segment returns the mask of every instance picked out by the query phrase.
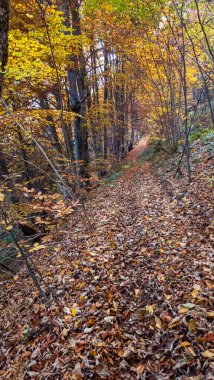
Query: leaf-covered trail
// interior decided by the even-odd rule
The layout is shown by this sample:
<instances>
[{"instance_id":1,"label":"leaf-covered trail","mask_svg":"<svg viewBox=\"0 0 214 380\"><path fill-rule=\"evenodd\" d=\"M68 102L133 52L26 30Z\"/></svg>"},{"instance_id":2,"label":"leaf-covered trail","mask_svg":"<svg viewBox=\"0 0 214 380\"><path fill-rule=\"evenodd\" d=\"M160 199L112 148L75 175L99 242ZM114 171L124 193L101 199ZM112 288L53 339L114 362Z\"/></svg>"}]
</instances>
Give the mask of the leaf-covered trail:
<instances>
[{"instance_id":1,"label":"leaf-covered trail","mask_svg":"<svg viewBox=\"0 0 214 380\"><path fill-rule=\"evenodd\" d=\"M90 203L90 214L96 224L93 233L85 237L85 230L80 234L78 226L72 230L77 237L76 248L70 256L75 261L84 253L84 262L80 258L81 265L85 271L86 285L82 288L83 298L86 294L89 316L85 315L85 326L90 326L91 332L83 338L92 344L91 349L100 352L98 376L105 378L135 378L143 372L146 379L174 378L184 373L195 374L200 373L200 358L204 359L202 354L205 348L203 338L209 330L209 319L206 314L212 311L211 282L211 258L212 250L208 242L201 236L192 219L193 215L187 212L185 203L177 201L164 181L157 177L149 163L142 167L136 164L115 182L115 186L103 192ZM132 162L147 144L143 140L136 149L129 153L127 160ZM77 265L76 276L82 282L82 270ZM198 334L202 341L197 342ZM197 307L197 299L201 299Z\"/></svg>"},{"instance_id":2,"label":"leaf-covered trail","mask_svg":"<svg viewBox=\"0 0 214 380\"><path fill-rule=\"evenodd\" d=\"M150 163L141 165L136 162L124 174L108 187L100 190L91 197L86 206L94 227L93 231L87 230L84 220L76 214L63 241L63 250L47 259L49 269L46 276L60 300L60 305L48 310L40 304L28 307L20 312L19 326L28 325L30 329L35 330L33 338L23 345L21 326L18 346L10 343L8 363L11 367L11 356L19 357L18 363L13 362L14 374L19 362L19 376L15 379L97 379L182 379L213 380L213 367L212 360L214 353L212 346L214 336L211 332L211 324L213 316L212 249L197 222L193 207L174 193L167 182L157 175ZM144 141L137 150L130 153L129 162L146 146Z\"/></svg>"}]
</instances>

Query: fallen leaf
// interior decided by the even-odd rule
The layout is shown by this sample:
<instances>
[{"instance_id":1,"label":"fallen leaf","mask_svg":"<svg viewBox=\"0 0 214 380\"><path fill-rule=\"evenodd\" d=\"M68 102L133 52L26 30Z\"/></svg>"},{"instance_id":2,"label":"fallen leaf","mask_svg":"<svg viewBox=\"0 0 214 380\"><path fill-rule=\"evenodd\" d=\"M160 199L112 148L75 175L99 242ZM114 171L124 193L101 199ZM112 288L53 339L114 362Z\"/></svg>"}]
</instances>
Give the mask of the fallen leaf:
<instances>
[{"instance_id":1,"label":"fallen leaf","mask_svg":"<svg viewBox=\"0 0 214 380\"><path fill-rule=\"evenodd\" d=\"M14 226L10 225L5 228L7 231L10 231L14 228L12 227Z\"/></svg>"},{"instance_id":2,"label":"fallen leaf","mask_svg":"<svg viewBox=\"0 0 214 380\"><path fill-rule=\"evenodd\" d=\"M196 354L193 348L194 347L188 346L187 349L192 356L195 357L196 357Z\"/></svg>"},{"instance_id":3,"label":"fallen leaf","mask_svg":"<svg viewBox=\"0 0 214 380\"><path fill-rule=\"evenodd\" d=\"M192 293L191 293L193 298L196 298L198 294L198 290L197 289L193 289Z\"/></svg>"},{"instance_id":4,"label":"fallen leaf","mask_svg":"<svg viewBox=\"0 0 214 380\"><path fill-rule=\"evenodd\" d=\"M143 373L145 369L145 365L141 364L143 365L140 365L136 368L136 372L138 376L142 375L142 373Z\"/></svg>"},{"instance_id":5,"label":"fallen leaf","mask_svg":"<svg viewBox=\"0 0 214 380\"><path fill-rule=\"evenodd\" d=\"M86 328L82 331L86 334L91 333L93 331L93 327L89 328Z\"/></svg>"},{"instance_id":6,"label":"fallen leaf","mask_svg":"<svg viewBox=\"0 0 214 380\"><path fill-rule=\"evenodd\" d=\"M32 352L30 351L26 351L22 354L22 358L29 358L32 354Z\"/></svg>"},{"instance_id":7,"label":"fallen leaf","mask_svg":"<svg viewBox=\"0 0 214 380\"><path fill-rule=\"evenodd\" d=\"M107 316L109 317L105 317L104 320L104 321L109 323L113 323L113 322L115 318L114 316Z\"/></svg>"},{"instance_id":8,"label":"fallen leaf","mask_svg":"<svg viewBox=\"0 0 214 380\"><path fill-rule=\"evenodd\" d=\"M69 330L65 328L64 327L61 333L61 336L66 337L67 337Z\"/></svg>"},{"instance_id":9,"label":"fallen leaf","mask_svg":"<svg viewBox=\"0 0 214 380\"><path fill-rule=\"evenodd\" d=\"M160 329L162 328L162 324L161 320L157 317L155 316L156 327Z\"/></svg>"},{"instance_id":10,"label":"fallen leaf","mask_svg":"<svg viewBox=\"0 0 214 380\"><path fill-rule=\"evenodd\" d=\"M188 330L191 331L192 331L196 330L197 326L196 321L195 320L191 320L188 324Z\"/></svg>"},{"instance_id":11,"label":"fallen leaf","mask_svg":"<svg viewBox=\"0 0 214 380\"><path fill-rule=\"evenodd\" d=\"M113 307L115 312L119 311L118 310L118 307L116 302L114 300L113 302Z\"/></svg>"},{"instance_id":12,"label":"fallen leaf","mask_svg":"<svg viewBox=\"0 0 214 380\"><path fill-rule=\"evenodd\" d=\"M212 312L207 312L207 316L212 318L213 316L214 318L214 311L210 311Z\"/></svg>"},{"instance_id":13,"label":"fallen leaf","mask_svg":"<svg viewBox=\"0 0 214 380\"><path fill-rule=\"evenodd\" d=\"M192 345L187 341L185 341L181 343L180 346L185 347Z\"/></svg>"},{"instance_id":14,"label":"fallen leaf","mask_svg":"<svg viewBox=\"0 0 214 380\"><path fill-rule=\"evenodd\" d=\"M182 307L180 308L179 309L179 313L183 314L184 313L188 312L190 310L188 308Z\"/></svg>"},{"instance_id":15,"label":"fallen leaf","mask_svg":"<svg viewBox=\"0 0 214 380\"><path fill-rule=\"evenodd\" d=\"M78 364L77 362L72 372L72 375L75 375L76 379L82 379L82 374L81 365L78 361Z\"/></svg>"},{"instance_id":16,"label":"fallen leaf","mask_svg":"<svg viewBox=\"0 0 214 380\"><path fill-rule=\"evenodd\" d=\"M190 310L195 307L195 304L190 303L187 303L182 305L185 309L186 308Z\"/></svg>"},{"instance_id":17,"label":"fallen leaf","mask_svg":"<svg viewBox=\"0 0 214 380\"><path fill-rule=\"evenodd\" d=\"M117 353L118 356L122 358L124 354L124 351L122 350L118 350Z\"/></svg>"},{"instance_id":18,"label":"fallen leaf","mask_svg":"<svg viewBox=\"0 0 214 380\"><path fill-rule=\"evenodd\" d=\"M167 310L166 310L162 312L160 316L162 320L162 321L166 322L170 322L171 320L171 316L169 315Z\"/></svg>"},{"instance_id":19,"label":"fallen leaf","mask_svg":"<svg viewBox=\"0 0 214 380\"><path fill-rule=\"evenodd\" d=\"M96 302L95 306L97 307L95 308L100 308L104 305L100 304L102 303Z\"/></svg>"},{"instance_id":20,"label":"fallen leaf","mask_svg":"<svg viewBox=\"0 0 214 380\"><path fill-rule=\"evenodd\" d=\"M210 332L206 335L206 340L209 342L214 342L214 333Z\"/></svg>"},{"instance_id":21,"label":"fallen leaf","mask_svg":"<svg viewBox=\"0 0 214 380\"><path fill-rule=\"evenodd\" d=\"M73 317L75 317L77 313L77 310L74 308L69 309L71 310L71 313Z\"/></svg>"},{"instance_id":22,"label":"fallen leaf","mask_svg":"<svg viewBox=\"0 0 214 380\"><path fill-rule=\"evenodd\" d=\"M138 297L140 296L141 292L141 290L139 289L135 289L135 296Z\"/></svg>"},{"instance_id":23,"label":"fallen leaf","mask_svg":"<svg viewBox=\"0 0 214 380\"><path fill-rule=\"evenodd\" d=\"M202 356L206 358L214 358L214 352L211 352L210 350L206 350L200 354L202 355Z\"/></svg>"},{"instance_id":24,"label":"fallen leaf","mask_svg":"<svg viewBox=\"0 0 214 380\"><path fill-rule=\"evenodd\" d=\"M154 311L153 306L154 305L146 305L146 307L145 307L147 312L151 313L152 315Z\"/></svg>"}]
</instances>

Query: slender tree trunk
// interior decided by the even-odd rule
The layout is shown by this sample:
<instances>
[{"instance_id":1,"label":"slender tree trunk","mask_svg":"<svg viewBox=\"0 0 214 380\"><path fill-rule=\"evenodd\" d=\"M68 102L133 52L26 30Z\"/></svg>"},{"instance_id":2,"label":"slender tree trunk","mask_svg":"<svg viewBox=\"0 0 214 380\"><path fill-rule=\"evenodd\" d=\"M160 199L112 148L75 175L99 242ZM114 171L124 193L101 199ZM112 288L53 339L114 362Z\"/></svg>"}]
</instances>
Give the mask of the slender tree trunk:
<instances>
[{"instance_id":1,"label":"slender tree trunk","mask_svg":"<svg viewBox=\"0 0 214 380\"><path fill-rule=\"evenodd\" d=\"M7 0L0 0L0 97L1 97L3 81L4 74L4 70L7 63L8 55L8 41L9 19L9 1ZM7 166L2 149L0 144L0 176L4 175L5 177L9 174Z\"/></svg>"},{"instance_id":2,"label":"slender tree trunk","mask_svg":"<svg viewBox=\"0 0 214 380\"><path fill-rule=\"evenodd\" d=\"M72 164L72 163L74 160L73 148L72 135L71 128L69 128L69 126L63 119L61 122L61 127L62 129L65 146L66 157L68 161ZM61 103L60 99L60 95L58 89L56 89L55 93L55 97L57 104L57 109L61 110L60 109ZM58 143L57 145L59 146ZM56 136L55 137L56 139Z\"/></svg>"},{"instance_id":3,"label":"slender tree trunk","mask_svg":"<svg viewBox=\"0 0 214 380\"><path fill-rule=\"evenodd\" d=\"M54 124L53 118L51 116L47 116L48 127L50 131L52 139L52 143L54 146L56 150L59 154L62 154L62 147L59 140L58 134L56 128ZM45 110L49 110L50 108L48 102L49 101L45 98L40 98L40 102L41 108Z\"/></svg>"},{"instance_id":4,"label":"slender tree trunk","mask_svg":"<svg viewBox=\"0 0 214 380\"><path fill-rule=\"evenodd\" d=\"M197 66L201 75L202 81L203 81L207 97L207 99L210 111L211 119L214 128L214 113L210 94L209 89L206 78L201 65L199 61L195 46L192 38L189 32L188 31L186 24L184 24L185 30L190 41L192 46L193 52Z\"/></svg>"},{"instance_id":5,"label":"slender tree trunk","mask_svg":"<svg viewBox=\"0 0 214 380\"><path fill-rule=\"evenodd\" d=\"M55 95L56 100L58 105L58 109L60 110L60 123L64 139L66 154L67 159L71 161L73 160L73 151L70 136L68 127L64 120L63 112L64 110L64 106L63 101L61 84L60 77L57 65L56 64L54 52L48 25L46 18L45 11L42 6L39 0L35 0L40 10L42 19L44 24L47 36L50 49L53 67L55 71L56 75L56 82L57 87L54 95Z\"/></svg>"},{"instance_id":6,"label":"slender tree trunk","mask_svg":"<svg viewBox=\"0 0 214 380\"><path fill-rule=\"evenodd\" d=\"M80 168L80 174L82 177L87 176L87 170L86 168L89 161L88 142L88 132L85 120L86 112L86 99L88 95L86 91L85 81L86 75L85 63L84 56L84 52L81 46L79 49L79 54L70 56L70 60L72 63L71 67L68 70L68 78L69 88L70 102L72 111L76 113L74 121L75 149L76 160L83 162ZM79 10L80 6L78 0L71 1L69 0L70 9L72 20L72 32L74 36L81 36L82 34L80 23L80 17Z\"/></svg>"},{"instance_id":7,"label":"slender tree trunk","mask_svg":"<svg viewBox=\"0 0 214 380\"><path fill-rule=\"evenodd\" d=\"M28 182L31 179L30 174L28 163L28 159L25 147L25 142L19 126L17 126L17 134L19 141L20 145L20 149L22 158L23 166L24 176L24 180ZM27 184L27 188L29 185L30 184Z\"/></svg>"},{"instance_id":8,"label":"slender tree trunk","mask_svg":"<svg viewBox=\"0 0 214 380\"><path fill-rule=\"evenodd\" d=\"M9 1L7 0L0 0L0 96L1 96L3 80L5 65L6 67L8 56L8 40L9 20Z\"/></svg>"},{"instance_id":9,"label":"slender tree trunk","mask_svg":"<svg viewBox=\"0 0 214 380\"><path fill-rule=\"evenodd\" d=\"M105 160L107 159L108 155L108 137L107 130L109 117L108 112L109 112L108 108L109 90L109 60L108 53L109 55L107 44L105 44L104 47L104 91L103 98L106 115L105 122L104 120L103 139L103 155Z\"/></svg>"},{"instance_id":10,"label":"slender tree trunk","mask_svg":"<svg viewBox=\"0 0 214 380\"><path fill-rule=\"evenodd\" d=\"M131 100L130 110L131 114L131 135L130 148L134 145L135 141L135 132L134 117L134 96L132 93Z\"/></svg>"},{"instance_id":11,"label":"slender tree trunk","mask_svg":"<svg viewBox=\"0 0 214 380\"><path fill-rule=\"evenodd\" d=\"M185 131L186 159L186 164L188 180L189 184L191 182L191 178L190 159L190 150L189 143L188 122L188 110L187 89L187 81L186 64L186 60L185 35L184 20L183 15L184 7L184 3L182 3L181 12L181 17L182 37L182 53L181 55L183 67L183 83L184 103L184 107L185 127Z\"/></svg>"},{"instance_id":12,"label":"slender tree trunk","mask_svg":"<svg viewBox=\"0 0 214 380\"><path fill-rule=\"evenodd\" d=\"M204 25L201 18L199 7L198 0L195 0L196 9L197 11L197 15L199 23L200 26L205 39L206 44L210 55L210 59L211 57L213 64L214 62L214 53L210 43L207 35L205 29Z\"/></svg>"},{"instance_id":13,"label":"slender tree trunk","mask_svg":"<svg viewBox=\"0 0 214 380\"><path fill-rule=\"evenodd\" d=\"M0 179L3 179L4 176L8 176L9 174L9 172L6 161L4 157L4 154L1 148L1 144L0 146Z\"/></svg>"}]
</instances>

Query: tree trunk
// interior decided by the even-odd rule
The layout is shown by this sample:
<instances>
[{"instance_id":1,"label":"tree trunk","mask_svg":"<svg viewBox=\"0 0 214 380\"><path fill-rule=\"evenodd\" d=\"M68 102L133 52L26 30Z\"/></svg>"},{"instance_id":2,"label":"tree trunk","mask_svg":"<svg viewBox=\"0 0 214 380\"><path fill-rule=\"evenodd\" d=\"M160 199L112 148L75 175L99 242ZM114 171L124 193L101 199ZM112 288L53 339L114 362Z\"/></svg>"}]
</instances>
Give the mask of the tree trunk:
<instances>
[{"instance_id":1,"label":"tree trunk","mask_svg":"<svg viewBox=\"0 0 214 380\"><path fill-rule=\"evenodd\" d=\"M189 184L191 182L191 178L190 159L190 151L189 142L188 121L188 111L187 90L187 82L186 63L186 59L185 38L185 32L183 15L184 9L184 3L182 4L181 13L181 17L182 37L182 47L181 56L183 67L183 83L184 103L184 107L185 127L185 139L186 159L186 164L188 180Z\"/></svg>"},{"instance_id":2,"label":"tree trunk","mask_svg":"<svg viewBox=\"0 0 214 380\"><path fill-rule=\"evenodd\" d=\"M107 116L104 122L103 139L103 156L105 160L107 159L108 155L108 134L107 129L109 117L108 112L109 112L108 109L109 89L109 69L108 48L106 44L105 43L104 50L104 93L103 97L104 105L107 115L105 116Z\"/></svg>"},{"instance_id":3,"label":"tree trunk","mask_svg":"<svg viewBox=\"0 0 214 380\"><path fill-rule=\"evenodd\" d=\"M0 96L1 96L3 80L5 65L6 67L8 56L8 39L9 19L9 1L7 0L0 0Z\"/></svg>"},{"instance_id":4,"label":"tree trunk","mask_svg":"<svg viewBox=\"0 0 214 380\"><path fill-rule=\"evenodd\" d=\"M74 134L75 152L76 160L82 161L81 165L79 169L80 173L79 173L82 177L87 176L87 170L86 168L89 161L88 142L88 132L85 120L86 110L86 103L87 93L85 83L86 71L85 66L84 53L82 47L80 46L78 55L70 55L71 66L68 71L69 94L70 98L71 110L76 113L74 121ZM72 32L74 36L81 36L82 34L80 23L79 7L80 7L78 0L71 1L69 0L69 3L72 20ZM67 25L71 24L67 18ZM68 13L66 13L66 17L69 17Z\"/></svg>"},{"instance_id":5,"label":"tree trunk","mask_svg":"<svg viewBox=\"0 0 214 380\"><path fill-rule=\"evenodd\" d=\"M8 55L8 41L9 19L9 1L7 0L0 0L0 97L1 97L3 81L4 74L4 70L7 63ZM4 175L5 177L9 174L6 161L5 160L3 152L0 144L0 176Z\"/></svg>"}]
</instances>

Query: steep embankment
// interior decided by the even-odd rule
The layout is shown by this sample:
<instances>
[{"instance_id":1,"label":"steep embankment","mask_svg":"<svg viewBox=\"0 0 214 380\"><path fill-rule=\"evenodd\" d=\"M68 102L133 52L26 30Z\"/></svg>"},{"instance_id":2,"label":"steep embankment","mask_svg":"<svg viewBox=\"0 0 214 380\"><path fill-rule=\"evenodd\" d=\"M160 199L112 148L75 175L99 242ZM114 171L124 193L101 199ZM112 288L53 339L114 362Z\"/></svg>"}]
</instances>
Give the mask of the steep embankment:
<instances>
[{"instance_id":1,"label":"steep embankment","mask_svg":"<svg viewBox=\"0 0 214 380\"><path fill-rule=\"evenodd\" d=\"M208 379L212 378L214 352L211 347L214 336L210 329L213 316L213 284L211 234L210 218L212 211L211 189L204 181L201 185L200 172L196 174L191 185L187 188L184 179L174 181L171 174L155 170L150 162L133 162L146 146L144 139L127 157L128 162L121 176L96 192L86 204L87 213L93 223L93 230L87 230L87 221L78 215L74 216L57 253L45 255L39 259L45 277L58 297L60 303L48 310L37 300L33 305L33 300L36 296L26 279L24 290L21 281L17 282L15 290L13 283L3 284L2 294L8 293L10 299L3 299L2 324L1 379L141 379ZM205 155L199 165L203 162L209 175L209 161Z\"/></svg>"}]
</instances>

